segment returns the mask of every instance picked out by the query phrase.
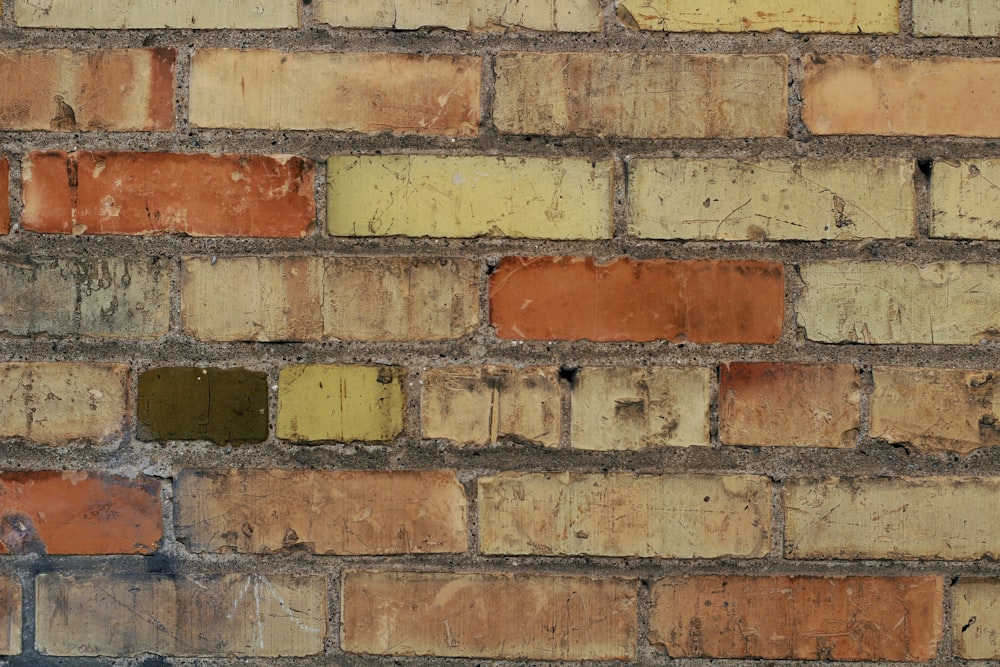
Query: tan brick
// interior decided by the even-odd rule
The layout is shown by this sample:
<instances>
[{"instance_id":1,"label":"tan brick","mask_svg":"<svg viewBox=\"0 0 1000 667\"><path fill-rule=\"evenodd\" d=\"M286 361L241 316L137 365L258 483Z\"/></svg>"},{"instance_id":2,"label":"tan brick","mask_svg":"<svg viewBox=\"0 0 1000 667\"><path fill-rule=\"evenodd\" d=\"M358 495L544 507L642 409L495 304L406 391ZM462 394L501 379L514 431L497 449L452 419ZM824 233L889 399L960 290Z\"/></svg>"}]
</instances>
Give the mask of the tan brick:
<instances>
[{"instance_id":1,"label":"tan brick","mask_svg":"<svg viewBox=\"0 0 1000 667\"><path fill-rule=\"evenodd\" d=\"M517 368L488 366L484 367L453 367L427 370L422 375L421 406L422 437L448 439L461 444L492 445L501 440L525 441L549 447L559 446L561 426L559 368Z\"/></svg>"},{"instance_id":2,"label":"tan brick","mask_svg":"<svg viewBox=\"0 0 1000 667\"><path fill-rule=\"evenodd\" d=\"M317 0L315 9L316 19L337 27L362 28L391 28L399 30L412 30L427 27L442 27L458 30L498 30L524 28L542 31L586 32L601 30L600 0L450 0L444 3L422 0Z\"/></svg>"},{"instance_id":3,"label":"tan brick","mask_svg":"<svg viewBox=\"0 0 1000 667\"><path fill-rule=\"evenodd\" d=\"M1000 36L1000 7L992 0L914 0L913 5L914 32L918 35L929 36L990 37Z\"/></svg>"},{"instance_id":4,"label":"tan brick","mask_svg":"<svg viewBox=\"0 0 1000 667\"><path fill-rule=\"evenodd\" d=\"M915 235L916 207L913 179L915 167L913 160L892 159L844 160L814 159L771 159L746 161L724 158L701 159L637 159L629 165L630 231L642 238L742 240L806 240L910 237Z\"/></svg>"},{"instance_id":5,"label":"tan brick","mask_svg":"<svg viewBox=\"0 0 1000 667\"><path fill-rule=\"evenodd\" d=\"M746 475L720 476L694 475L638 476L618 473L600 474L555 473L545 474L506 473L479 479L479 510L480 550L486 554L590 555L683 558L712 558L725 556L760 557L768 554L771 514L770 484L768 478Z\"/></svg>"},{"instance_id":6,"label":"tan brick","mask_svg":"<svg viewBox=\"0 0 1000 667\"><path fill-rule=\"evenodd\" d=\"M617 4L619 17L627 25L641 29L674 32L739 32L781 30L788 32L813 33L895 33L899 31L899 10L897 0L842 0L831 3L819 3L806 0L620 0Z\"/></svg>"},{"instance_id":7,"label":"tan brick","mask_svg":"<svg viewBox=\"0 0 1000 667\"><path fill-rule=\"evenodd\" d=\"M6 577L0 577L0 655L17 655L21 653L22 635L22 590L20 585L16 580Z\"/></svg>"},{"instance_id":8,"label":"tan brick","mask_svg":"<svg viewBox=\"0 0 1000 667\"><path fill-rule=\"evenodd\" d=\"M9 161L6 155L0 154L0 234L5 234L9 233L11 220L10 209L10 176Z\"/></svg>"},{"instance_id":9,"label":"tan brick","mask_svg":"<svg viewBox=\"0 0 1000 667\"><path fill-rule=\"evenodd\" d=\"M783 500L785 507L785 555L790 558L974 560L983 557L996 558L1000 553L1000 532L997 519L1000 515L1000 478L933 477L929 478L907 478L788 480L784 483Z\"/></svg>"},{"instance_id":10,"label":"tan brick","mask_svg":"<svg viewBox=\"0 0 1000 667\"><path fill-rule=\"evenodd\" d=\"M631 659L636 654L637 614L636 585L634 581L561 576L348 571L343 578L343 650L354 653L559 660Z\"/></svg>"},{"instance_id":11,"label":"tan brick","mask_svg":"<svg viewBox=\"0 0 1000 667\"><path fill-rule=\"evenodd\" d=\"M334 156L328 160L328 223L331 234L338 236L409 236L454 237L500 236L519 238L578 239L610 238L612 234L611 194L612 162L577 158L492 157L462 157L415 155L378 155L374 156Z\"/></svg>"},{"instance_id":12,"label":"tan brick","mask_svg":"<svg viewBox=\"0 0 1000 667\"><path fill-rule=\"evenodd\" d=\"M477 57L409 54L285 52L266 50L198 49L192 58L190 120L197 127L283 129L316 129L376 133L388 131L398 134L476 136L480 117L481 59Z\"/></svg>"},{"instance_id":13,"label":"tan brick","mask_svg":"<svg viewBox=\"0 0 1000 667\"><path fill-rule=\"evenodd\" d=\"M887 261L873 262L803 262L799 271L805 287L795 302L798 324L805 328L807 339L823 342L962 344L972 344L995 337L1000 325L1000 269L995 265L948 262L919 265Z\"/></svg>"},{"instance_id":14,"label":"tan brick","mask_svg":"<svg viewBox=\"0 0 1000 667\"><path fill-rule=\"evenodd\" d=\"M1000 216L995 212L1000 203L1000 160L988 159L969 159L964 161L941 160L935 161L931 177L930 191L932 211L930 236L943 238L1000 239Z\"/></svg>"},{"instance_id":15,"label":"tan brick","mask_svg":"<svg viewBox=\"0 0 1000 667\"><path fill-rule=\"evenodd\" d=\"M273 470L187 470L178 475L174 499L178 539L194 552L274 553L286 549L305 549L312 553L345 555L368 554L452 553L467 551L465 490L452 471L345 471Z\"/></svg>"},{"instance_id":16,"label":"tan brick","mask_svg":"<svg viewBox=\"0 0 1000 667\"><path fill-rule=\"evenodd\" d=\"M1000 660L1000 581L993 579L963 579L952 590L954 602L953 623L952 629L955 640L955 652L958 657L974 660Z\"/></svg>"},{"instance_id":17,"label":"tan brick","mask_svg":"<svg viewBox=\"0 0 1000 667\"><path fill-rule=\"evenodd\" d=\"M154 28L222 29L229 28L252 29L290 28L299 26L298 12L295 0L228 0L224 2L207 3L200 0L172 0L166 3L159 0L46 0L45 4L31 0L15 0L14 9L16 22L19 26L30 27L85 29L133 29Z\"/></svg>"},{"instance_id":18,"label":"tan brick","mask_svg":"<svg viewBox=\"0 0 1000 667\"><path fill-rule=\"evenodd\" d=\"M134 656L146 653L174 656L245 656L266 657L314 655L322 651L327 628L327 585L325 577L288 575L236 574L181 576L118 574L65 575L49 573L36 577L36 647L42 654L72 656Z\"/></svg>"},{"instance_id":19,"label":"tan brick","mask_svg":"<svg viewBox=\"0 0 1000 667\"><path fill-rule=\"evenodd\" d=\"M648 366L640 368L616 367L591 367L580 369L574 379L571 393L572 407L571 444L573 448L593 450L618 450L668 446L709 445L710 376L707 368L673 368Z\"/></svg>"},{"instance_id":20,"label":"tan brick","mask_svg":"<svg viewBox=\"0 0 1000 667\"><path fill-rule=\"evenodd\" d=\"M572 53L502 53L496 57L496 97L493 120L501 132L519 134L566 135L608 135L643 138L678 137L760 137L785 136L787 128L787 58L783 55L711 55Z\"/></svg>"}]
</instances>

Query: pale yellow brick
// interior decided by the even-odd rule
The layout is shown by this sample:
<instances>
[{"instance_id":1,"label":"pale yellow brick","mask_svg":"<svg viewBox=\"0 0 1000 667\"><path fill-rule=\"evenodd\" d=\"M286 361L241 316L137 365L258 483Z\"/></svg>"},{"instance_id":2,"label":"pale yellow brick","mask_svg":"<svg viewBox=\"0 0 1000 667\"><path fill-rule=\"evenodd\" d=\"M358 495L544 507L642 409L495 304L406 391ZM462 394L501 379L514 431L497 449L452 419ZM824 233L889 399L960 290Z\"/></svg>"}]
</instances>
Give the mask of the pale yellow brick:
<instances>
[{"instance_id":1,"label":"pale yellow brick","mask_svg":"<svg viewBox=\"0 0 1000 667\"><path fill-rule=\"evenodd\" d=\"M771 513L771 487L767 477L744 475L721 476L693 475L638 476L620 473L600 474L555 473L547 474L504 473L496 477L479 479L479 507L480 550L487 554L516 554L630 556L676 558L763 557L769 552Z\"/></svg>"},{"instance_id":2,"label":"pale yellow brick","mask_svg":"<svg viewBox=\"0 0 1000 667\"><path fill-rule=\"evenodd\" d=\"M795 305L799 325L805 328L807 339L824 342L963 344L973 344L995 336L1000 327L1000 266L951 262L921 265L892 262L855 262L831 261L806 263L800 266L800 274L805 286Z\"/></svg>"},{"instance_id":3,"label":"pale yellow brick","mask_svg":"<svg viewBox=\"0 0 1000 667\"><path fill-rule=\"evenodd\" d=\"M1000 555L1000 478L955 478L920 478L788 480L784 483L783 501L785 508L785 555L790 558L817 559L918 559L969 560Z\"/></svg>"},{"instance_id":4,"label":"pale yellow brick","mask_svg":"<svg viewBox=\"0 0 1000 667\"><path fill-rule=\"evenodd\" d=\"M362 28L393 28L399 30L411 30L426 27L442 27L458 30L487 30L521 28L543 31L585 32L601 30L600 0L449 0L445 3L438 0L317 0L315 10L318 20L337 27Z\"/></svg>"},{"instance_id":5,"label":"pale yellow brick","mask_svg":"<svg viewBox=\"0 0 1000 667\"><path fill-rule=\"evenodd\" d=\"M987 37L1000 36L1000 7L995 0L913 0L913 11L914 31L917 35L930 36Z\"/></svg>"},{"instance_id":6,"label":"pale yellow brick","mask_svg":"<svg viewBox=\"0 0 1000 667\"><path fill-rule=\"evenodd\" d=\"M651 366L639 368L604 368L592 367L580 369L575 378L571 393L572 407L571 444L573 448L593 450L620 450L664 446L709 445L710 376L708 368L672 368Z\"/></svg>"},{"instance_id":7,"label":"pale yellow brick","mask_svg":"<svg viewBox=\"0 0 1000 667\"><path fill-rule=\"evenodd\" d=\"M471 237L493 235L519 238L572 239L610 238L612 234L611 195L612 162L575 158L495 157L467 157L412 155L387 155L383 156L334 156L328 160L328 224L331 234L339 236L390 236Z\"/></svg>"},{"instance_id":8,"label":"pale yellow brick","mask_svg":"<svg viewBox=\"0 0 1000 667\"><path fill-rule=\"evenodd\" d=\"M228 0L212 2L201 0L67 0L14 0L15 22L23 27L121 29L165 28L214 29L234 28L251 29L290 28L298 26L299 22L296 0Z\"/></svg>"},{"instance_id":9,"label":"pale yellow brick","mask_svg":"<svg viewBox=\"0 0 1000 667\"><path fill-rule=\"evenodd\" d=\"M932 211L931 228L931 237L985 239L995 240L1000 238L1000 160L990 159L969 159L961 161L936 161L932 172L930 190Z\"/></svg>"},{"instance_id":10,"label":"pale yellow brick","mask_svg":"<svg viewBox=\"0 0 1000 667\"><path fill-rule=\"evenodd\" d=\"M806 240L910 237L915 234L916 213L913 160L891 159L801 159L770 159L750 161L720 158L712 159L638 159L629 166L629 203L632 216L630 226L633 234L643 238L739 240Z\"/></svg>"},{"instance_id":11,"label":"pale yellow brick","mask_svg":"<svg viewBox=\"0 0 1000 667\"><path fill-rule=\"evenodd\" d=\"M993 579L968 579L964 578L951 589L954 601L953 626L956 656L972 660L1000 660L1000 581Z\"/></svg>"}]
</instances>

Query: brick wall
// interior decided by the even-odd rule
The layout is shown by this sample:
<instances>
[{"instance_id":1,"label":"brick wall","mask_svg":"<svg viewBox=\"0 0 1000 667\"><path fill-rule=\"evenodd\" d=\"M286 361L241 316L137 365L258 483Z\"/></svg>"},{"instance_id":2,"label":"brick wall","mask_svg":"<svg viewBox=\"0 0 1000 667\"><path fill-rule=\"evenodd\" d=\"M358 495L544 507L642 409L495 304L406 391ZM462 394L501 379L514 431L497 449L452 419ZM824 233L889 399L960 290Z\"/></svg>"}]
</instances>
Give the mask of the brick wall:
<instances>
[{"instance_id":1,"label":"brick wall","mask_svg":"<svg viewBox=\"0 0 1000 667\"><path fill-rule=\"evenodd\" d=\"M1000 659L1000 264L1000 9L985 0L0 0L0 274L0 654L3 665L186 665L467 664L469 659L708 665L755 665L758 659L931 663Z\"/></svg>"}]
</instances>

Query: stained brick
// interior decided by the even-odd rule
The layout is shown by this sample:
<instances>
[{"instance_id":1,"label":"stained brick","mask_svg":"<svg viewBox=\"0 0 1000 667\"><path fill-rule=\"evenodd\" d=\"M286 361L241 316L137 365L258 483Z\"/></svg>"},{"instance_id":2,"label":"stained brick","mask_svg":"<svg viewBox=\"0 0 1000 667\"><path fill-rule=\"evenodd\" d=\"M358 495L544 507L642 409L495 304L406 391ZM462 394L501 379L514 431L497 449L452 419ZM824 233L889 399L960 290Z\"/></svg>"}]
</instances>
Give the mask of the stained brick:
<instances>
[{"instance_id":1,"label":"stained brick","mask_svg":"<svg viewBox=\"0 0 1000 667\"><path fill-rule=\"evenodd\" d=\"M930 36L989 37L1000 36L1000 8L991 0L949 0L945 3L941 0L914 0L913 5L914 32L918 35Z\"/></svg>"},{"instance_id":2,"label":"stained brick","mask_svg":"<svg viewBox=\"0 0 1000 667\"><path fill-rule=\"evenodd\" d=\"M20 585L16 580L6 577L0 577L0 655L17 655L21 653L22 635L22 590Z\"/></svg>"},{"instance_id":3,"label":"stained brick","mask_svg":"<svg viewBox=\"0 0 1000 667\"><path fill-rule=\"evenodd\" d=\"M588 32L600 30L601 24L599 0L482 0L450 0L446 3L413 2L409 0L317 0L315 11L318 20L337 27L362 28L391 28L399 30L411 30L427 27L442 27L458 30L495 30L525 28L542 31Z\"/></svg>"},{"instance_id":4,"label":"stained brick","mask_svg":"<svg viewBox=\"0 0 1000 667\"><path fill-rule=\"evenodd\" d=\"M995 661L1000 659L1000 624L997 620L1000 616L1000 581L990 579L963 578L953 589L954 608L952 629L955 640L955 652L958 657L974 660L988 660Z\"/></svg>"},{"instance_id":5,"label":"stained brick","mask_svg":"<svg viewBox=\"0 0 1000 667\"><path fill-rule=\"evenodd\" d=\"M5 234L9 232L11 220L10 211L10 199L9 182L10 172L8 159L6 155L0 155L0 234Z\"/></svg>"},{"instance_id":6,"label":"stained brick","mask_svg":"<svg viewBox=\"0 0 1000 667\"><path fill-rule=\"evenodd\" d=\"M996 183L1000 182L1000 160L984 159L959 161L941 160L935 162L931 177L930 191L932 211L930 233L932 237L949 238L1000 239L1000 217L995 213L1000 201Z\"/></svg>"},{"instance_id":7,"label":"stained brick","mask_svg":"<svg viewBox=\"0 0 1000 667\"><path fill-rule=\"evenodd\" d=\"M118 29L166 28L209 29L240 28L249 29L291 28L299 25L298 12L295 0L229 0L219 3L208 3L197 0L172 0L166 3L159 0L48 0L43 4L28 0L15 0L14 8L16 24L23 27Z\"/></svg>"}]
</instances>

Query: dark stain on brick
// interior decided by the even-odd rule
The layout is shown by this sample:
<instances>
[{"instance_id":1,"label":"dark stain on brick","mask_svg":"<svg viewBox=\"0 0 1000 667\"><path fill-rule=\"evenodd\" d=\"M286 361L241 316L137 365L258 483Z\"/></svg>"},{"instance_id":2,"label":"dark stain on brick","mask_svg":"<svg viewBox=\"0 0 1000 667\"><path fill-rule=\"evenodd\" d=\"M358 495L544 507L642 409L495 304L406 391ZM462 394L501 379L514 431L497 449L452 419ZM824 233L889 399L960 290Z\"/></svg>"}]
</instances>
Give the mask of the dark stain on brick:
<instances>
[{"instance_id":1,"label":"dark stain on brick","mask_svg":"<svg viewBox=\"0 0 1000 667\"><path fill-rule=\"evenodd\" d=\"M46 551L45 543L39 535L33 521L25 512L9 512L0 517L0 541L9 553L17 555L33 554L44 555Z\"/></svg>"}]
</instances>

